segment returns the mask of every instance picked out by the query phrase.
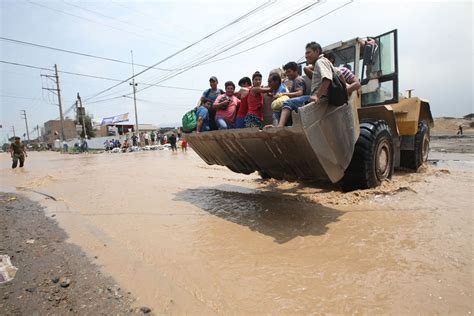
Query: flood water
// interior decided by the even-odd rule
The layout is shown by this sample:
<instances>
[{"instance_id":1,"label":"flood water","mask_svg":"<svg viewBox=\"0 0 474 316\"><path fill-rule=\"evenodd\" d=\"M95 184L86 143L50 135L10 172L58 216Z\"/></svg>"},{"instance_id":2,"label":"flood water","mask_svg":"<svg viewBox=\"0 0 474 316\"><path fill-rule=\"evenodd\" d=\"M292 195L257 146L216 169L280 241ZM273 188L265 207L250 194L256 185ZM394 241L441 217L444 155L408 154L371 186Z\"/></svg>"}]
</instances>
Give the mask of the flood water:
<instances>
[{"instance_id":1,"label":"flood water","mask_svg":"<svg viewBox=\"0 0 474 316\"><path fill-rule=\"evenodd\" d=\"M446 157L416 174L398 172L392 181L377 189L344 194L331 187L319 188L280 181L260 181L257 175L239 175L219 166L208 166L193 152L173 154L167 151L119 154L62 155L57 153L30 153L25 170L10 170L8 154L0 155L2 191L18 191L41 201L69 234L70 242L80 245L109 274L125 289L138 299L137 304L149 305L156 313L223 314L299 313L372 314L471 314L473 307L473 183L472 154L461 155L454 167ZM51 194L56 201L47 198L39 193Z\"/></svg>"}]
</instances>

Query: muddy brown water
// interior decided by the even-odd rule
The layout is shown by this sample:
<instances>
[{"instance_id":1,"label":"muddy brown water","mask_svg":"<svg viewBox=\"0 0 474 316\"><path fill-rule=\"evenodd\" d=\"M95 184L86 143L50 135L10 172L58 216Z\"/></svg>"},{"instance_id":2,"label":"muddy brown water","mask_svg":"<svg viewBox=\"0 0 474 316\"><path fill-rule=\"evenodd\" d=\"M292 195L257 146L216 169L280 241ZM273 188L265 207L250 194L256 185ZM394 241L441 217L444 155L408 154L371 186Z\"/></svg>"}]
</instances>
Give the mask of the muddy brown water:
<instances>
[{"instance_id":1,"label":"muddy brown water","mask_svg":"<svg viewBox=\"0 0 474 316\"><path fill-rule=\"evenodd\" d=\"M158 313L183 314L337 313L432 314L471 314L473 307L473 183L472 154L464 154L450 162L449 155L440 157L437 165L428 166L416 174L398 172L393 180L376 189L343 193L329 186L322 189L300 184L277 181L260 181L257 175L240 175L218 166L208 166L191 151L186 154L160 151L119 154L62 155L55 153L30 153L24 169L10 170L8 155L0 155L2 191L18 191L42 202L70 236L69 241L82 247L111 276L138 299L137 304L149 305ZM53 196L55 201L37 192Z\"/></svg>"}]
</instances>

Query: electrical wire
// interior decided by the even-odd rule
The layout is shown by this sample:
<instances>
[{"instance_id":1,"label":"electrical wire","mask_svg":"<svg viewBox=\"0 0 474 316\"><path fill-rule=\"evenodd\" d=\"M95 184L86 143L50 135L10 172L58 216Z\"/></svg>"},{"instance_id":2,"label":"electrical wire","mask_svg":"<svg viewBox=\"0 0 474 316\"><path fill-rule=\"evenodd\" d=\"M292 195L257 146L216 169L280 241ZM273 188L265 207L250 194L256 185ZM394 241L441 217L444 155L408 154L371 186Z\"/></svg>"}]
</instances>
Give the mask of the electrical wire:
<instances>
[{"instance_id":1,"label":"electrical wire","mask_svg":"<svg viewBox=\"0 0 474 316\"><path fill-rule=\"evenodd\" d=\"M187 71L200 65L204 62L229 50L249 40L252 36L253 35L242 37L234 44L228 46L217 52L208 54L208 57L204 58L180 71L168 75L163 79L162 79L154 83L156 84L160 83L175 77ZM316 1L312 3L307 5L289 14L275 22L273 22L257 32L255 32L259 34L279 25L284 22L310 9L321 1ZM139 92L151 88L148 86L136 91Z\"/></svg>"},{"instance_id":2,"label":"electrical wire","mask_svg":"<svg viewBox=\"0 0 474 316\"><path fill-rule=\"evenodd\" d=\"M84 100L89 100L98 96L106 92L111 90L119 85L129 81L137 76L142 74L154 67L174 57L196 45L205 40L211 37L217 33L227 28L254 14L260 10L264 8L267 3L265 3L247 12L243 15L237 18L205 36L170 55L162 59L156 63L149 67L135 74L119 83L118 83L91 96Z\"/></svg>"},{"instance_id":3,"label":"electrical wire","mask_svg":"<svg viewBox=\"0 0 474 316\"><path fill-rule=\"evenodd\" d=\"M295 28L271 39L241 51L235 53L224 57L219 59L212 60L208 62L201 64L205 65L220 61L225 60L229 58L234 57L241 54L262 46L280 38L294 32L315 22L333 13L354 2L354 0L350 0L350 1L322 15L321 15L314 19ZM301 58L300 61L302 60Z\"/></svg>"},{"instance_id":4,"label":"electrical wire","mask_svg":"<svg viewBox=\"0 0 474 316\"><path fill-rule=\"evenodd\" d=\"M4 37L0 37L0 40L7 41L13 43L19 44L36 47L46 49L82 56L92 58L109 61L123 64L132 65L131 62L124 61L112 58L103 57L95 55L69 50L58 48L37 44L33 43ZM171 71L175 69L169 69L157 67L151 67L154 69L165 71ZM138 67L147 68L151 66L140 64L133 64Z\"/></svg>"},{"instance_id":5,"label":"electrical wire","mask_svg":"<svg viewBox=\"0 0 474 316\"><path fill-rule=\"evenodd\" d=\"M79 73L66 71L58 71L58 73L80 76L90 78L105 80L119 82L121 81L121 79L117 79L99 76ZM54 71L54 69L34 66L25 64L5 61L0 60L0 63L8 64L16 66L20 66L35 69L50 71ZM182 87L163 85L157 86L159 85L154 85L157 87L175 89L193 91L200 91L202 90L183 87ZM151 84L142 83L138 83L136 84L145 85L149 85Z\"/></svg>"},{"instance_id":6,"label":"electrical wire","mask_svg":"<svg viewBox=\"0 0 474 316\"><path fill-rule=\"evenodd\" d=\"M183 70L174 73L159 80L158 83L163 82L177 76L182 73L187 71L199 65L205 61L210 59L252 38L255 34L259 34L268 30L286 21L291 18L303 13L311 8L317 4L321 1L317 1L310 4L304 6L294 11L275 22L269 24L263 28L257 31L250 35L245 36L238 39L236 43L232 43L228 45L221 50L213 54L207 55L207 59L202 59L188 66L183 68ZM147 89L152 86L145 86L144 88L136 90L139 92ZM116 93L111 93L106 96L111 96ZM130 95L134 93L129 93L125 95Z\"/></svg>"}]
</instances>

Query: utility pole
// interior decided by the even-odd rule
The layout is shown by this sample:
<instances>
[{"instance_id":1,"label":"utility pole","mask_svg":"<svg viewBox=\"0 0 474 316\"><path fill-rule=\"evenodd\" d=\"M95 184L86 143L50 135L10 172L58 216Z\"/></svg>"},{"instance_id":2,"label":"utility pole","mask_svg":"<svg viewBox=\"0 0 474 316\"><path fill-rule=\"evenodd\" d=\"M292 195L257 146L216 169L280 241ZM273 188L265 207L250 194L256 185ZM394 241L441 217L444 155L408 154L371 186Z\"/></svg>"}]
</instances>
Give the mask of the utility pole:
<instances>
[{"instance_id":1,"label":"utility pole","mask_svg":"<svg viewBox=\"0 0 474 316\"><path fill-rule=\"evenodd\" d=\"M85 120L85 113L86 115L85 109L82 104L82 100L78 92L77 94L77 98L79 102L80 106L78 109L80 108L82 129L83 134L85 139L87 139L86 131ZM76 106L77 108L77 104L76 102Z\"/></svg>"},{"instance_id":2,"label":"utility pole","mask_svg":"<svg viewBox=\"0 0 474 316\"><path fill-rule=\"evenodd\" d=\"M134 101L135 122L135 132L137 137L139 137L139 129L137 112L136 95L136 87L137 85L134 78L132 78L132 83L129 84L132 85L133 89ZM134 67L133 52L131 49L132 65L132 74L134 77Z\"/></svg>"},{"instance_id":3,"label":"utility pole","mask_svg":"<svg viewBox=\"0 0 474 316\"><path fill-rule=\"evenodd\" d=\"M22 110L19 112L23 112L21 114L23 119L25 120L26 129L27 139L29 143L30 140L28 125L27 120L26 110Z\"/></svg>"},{"instance_id":4,"label":"utility pole","mask_svg":"<svg viewBox=\"0 0 474 316\"><path fill-rule=\"evenodd\" d=\"M55 92L57 94L58 98L58 103L60 115L60 123L61 131L60 135L62 141L65 140L64 126L64 120L62 108L62 102L60 88L59 78L58 71L56 63L54 66L55 70L55 74L53 75L40 75L53 80L56 84L56 89L52 88L43 88L43 89Z\"/></svg>"},{"instance_id":5,"label":"utility pole","mask_svg":"<svg viewBox=\"0 0 474 316\"><path fill-rule=\"evenodd\" d=\"M57 66L55 63L55 73L57 88L58 101L60 114L61 133L61 140L63 141L65 140L64 125L64 120L62 108L62 103L60 89L59 77L58 74Z\"/></svg>"},{"instance_id":6,"label":"utility pole","mask_svg":"<svg viewBox=\"0 0 474 316\"><path fill-rule=\"evenodd\" d=\"M14 126L11 126L13 132L13 136L16 137L15 128Z\"/></svg>"}]
</instances>

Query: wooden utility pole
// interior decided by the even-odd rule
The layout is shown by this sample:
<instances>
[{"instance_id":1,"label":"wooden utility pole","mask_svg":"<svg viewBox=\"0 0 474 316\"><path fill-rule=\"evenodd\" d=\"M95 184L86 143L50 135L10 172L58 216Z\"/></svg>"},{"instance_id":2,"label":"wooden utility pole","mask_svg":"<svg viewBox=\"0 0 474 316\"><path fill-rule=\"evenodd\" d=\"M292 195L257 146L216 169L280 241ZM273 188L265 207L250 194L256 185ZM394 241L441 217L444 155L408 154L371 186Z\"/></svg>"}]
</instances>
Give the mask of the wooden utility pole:
<instances>
[{"instance_id":1,"label":"wooden utility pole","mask_svg":"<svg viewBox=\"0 0 474 316\"><path fill-rule=\"evenodd\" d=\"M82 104L82 100L78 92L77 94L77 98L79 102L80 107L81 118L82 130L84 137L85 138L87 139L86 131L85 120L85 113L86 115L85 109Z\"/></svg>"},{"instance_id":2,"label":"wooden utility pole","mask_svg":"<svg viewBox=\"0 0 474 316\"><path fill-rule=\"evenodd\" d=\"M25 120L26 129L27 139L29 143L30 140L28 125L27 120L26 110L22 110L19 112L23 112L21 114L23 119Z\"/></svg>"},{"instance_id":3,"label":"wooden utility pole","mask_svg":"<svg viewBox=\"0 0 474 316\"><path fill-rule=\"evenodd\" d=\"M136 95L136 88L137 84L135 82L134 78L132 78L132 83L129 84L132 85L133 89L134 101L135 122L135 132L137 137L139 137L139 129L137 112ZM133 51L131 51L132 63L132 74L134 77L134 64L133 55Z\"/></svg>"},{"instance_id":4,"label":"wooden utility pole","mask_svg":"<svg viewBox=\"0 0 474 316\"><path fill-rule=\"evenodd\" d=\"M59 108L60 114L61 134L61 140L63 141L65 140L64 125L64 120L62 108L62 104L59 79L58 73L57 66L56 64L54 65L55 69L55 73L57 89L58 101Z\"/></svg>"},{"instance_id":5,"label":"wooden utility pole","mask_svg":"<svg viewBox=\"0 0 474 316\"><path fill-rule=\"evenodd\" d=\"M61 135L61 140L65 140L64 125L64 119L62 107L62 103L60 87L57 65L56 64L54 65L55 71L55 75L40 75L53 80L56 84L56 89L52 88L42 88L56 93L58 97L58 103L60 115L60 126L61 130L60 137Z\"/></svg>"}]
</instances>

